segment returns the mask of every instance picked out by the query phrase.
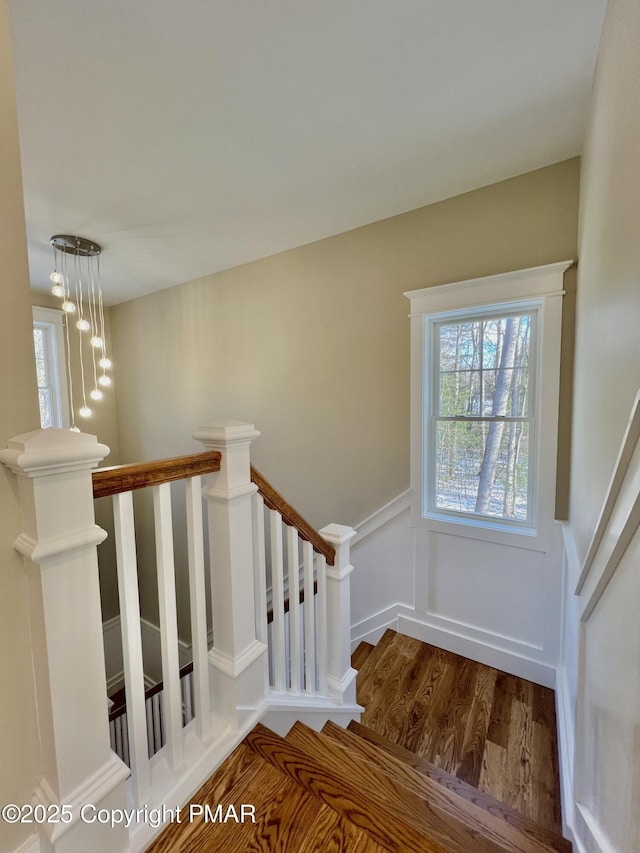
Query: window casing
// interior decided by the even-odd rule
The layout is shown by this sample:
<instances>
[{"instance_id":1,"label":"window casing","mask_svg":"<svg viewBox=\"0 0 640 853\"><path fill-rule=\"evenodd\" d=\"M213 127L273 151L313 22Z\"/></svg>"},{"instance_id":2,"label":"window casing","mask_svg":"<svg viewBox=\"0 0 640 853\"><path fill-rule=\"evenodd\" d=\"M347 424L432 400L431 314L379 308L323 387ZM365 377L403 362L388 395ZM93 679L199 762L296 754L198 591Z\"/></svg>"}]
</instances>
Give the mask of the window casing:
<instances>
[{"instance_id":1,"label":"window casing","mask_svg":"<svg viewBox=\"0 0 640 853\"><path fill-rule=\"evenodd\" d=\"M68 392L64 338L63 312L53 309L33 307L33 330L41 428L45 429L49 427L68 428L70 424L69 417Z\"/></svg>"},{"instance_id":2,"label":"window casing","mask_svg":"<svg viewBox=\"0 0 640 853\"><path fill-rule=\"evenodd\" d=\"M572 261L559 263L424 288L405 293L410 302L411 338L411 485L413 496L411 515L418 539L437 549L441 534L531 550L545 550L558 532L555 517L563 283L563 278ZM445 329L451 337L457 324L485 323L523 316L530 317L525 410L513 417L510 409L491 411L493 380L485 373L482 384L475 374L475 395L468 410L448 407L441 397L447 360L436 344ZM504 423L503 432L514 423L525 424L529 440L521 438L521 452L527 451L526 466L520 457L517 505L506 513L496 504L504 503L505 491L494 493L491 511L476 512L477 479L462 505L457 494L458 506L443 498L442 473L437 471L438 429L487 431L493 419ZM479 476L484 454L476 449L475 473L470 458L460 462L463 473ZM480 364L470 362L462 367L480 371ZM496 370L495 358L488 363L488 371Z\"/></svg>"},{"instance_id":3,"label":"window casing","mask_svg":"<svg viewBox=\"0 0 640 853\"><path fill-rule=\"evenodd\" d=\"M536 523L537 365L540 302L527 301L424 316L424 432L422 516L527 532L534 532Z\"/></svg>"}]
</instances>

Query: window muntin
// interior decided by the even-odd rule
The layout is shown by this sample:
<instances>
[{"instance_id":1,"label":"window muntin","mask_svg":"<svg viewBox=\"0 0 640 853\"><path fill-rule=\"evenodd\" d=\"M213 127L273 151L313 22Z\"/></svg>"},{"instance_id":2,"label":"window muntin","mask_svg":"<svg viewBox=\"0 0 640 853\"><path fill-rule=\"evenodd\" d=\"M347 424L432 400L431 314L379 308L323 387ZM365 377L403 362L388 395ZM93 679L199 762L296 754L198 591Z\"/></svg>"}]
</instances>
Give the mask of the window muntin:
<instances>
[{"instance_id":1,"label":"window muntin","mask_svg":"<svg viewBox=\"0 0 640 853\"><path fill-rule=\"evenodd\" d=\"M537 343L538 305L528 305L501 310L500 306L439 318L426 318L425 332L431 343L427 360L431 364L424 374L429 384L425 398L427 405L424 515L509 527L530 528L534 527L535 363Z\"/></svg>"}]
</instances>

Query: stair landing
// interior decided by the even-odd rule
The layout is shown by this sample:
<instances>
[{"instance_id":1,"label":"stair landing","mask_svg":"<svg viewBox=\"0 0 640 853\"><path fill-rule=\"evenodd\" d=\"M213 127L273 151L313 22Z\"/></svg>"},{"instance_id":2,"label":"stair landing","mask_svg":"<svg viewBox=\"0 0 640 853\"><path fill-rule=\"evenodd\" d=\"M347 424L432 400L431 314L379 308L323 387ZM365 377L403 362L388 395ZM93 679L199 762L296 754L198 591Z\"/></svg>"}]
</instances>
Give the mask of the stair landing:
<instances>
[{"instance_id":1,"label":"stair landing","mask_svg":"<svg viewBox=\"0 0 640 853\"><path fill-rule=\"evenodd\" d=\"M389 630L364 661L358 675L357 701L366 708L361 721L363 726L512 808L554 833L562 834L554 691Z\"/></svg>"}]
</instances>

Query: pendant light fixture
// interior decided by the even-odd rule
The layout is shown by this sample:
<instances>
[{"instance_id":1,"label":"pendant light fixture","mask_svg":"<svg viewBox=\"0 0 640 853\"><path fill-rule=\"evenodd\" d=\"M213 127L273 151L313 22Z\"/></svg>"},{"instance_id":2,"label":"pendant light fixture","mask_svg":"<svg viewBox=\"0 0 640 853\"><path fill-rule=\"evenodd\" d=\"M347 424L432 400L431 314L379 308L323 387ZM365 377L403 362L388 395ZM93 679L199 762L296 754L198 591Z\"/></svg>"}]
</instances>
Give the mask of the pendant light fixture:
<instances>
[{"instance_id":1,"label":"pendant light fixture","mask_svg":"<svg viewBox=\"0 0 640 853\"><path fill-rule=\"evenodd\" d=\"M50 240L54 253L54 270L50 276L53 295L61 299L61 308L64 313L67 350L67 362L72 431L80 432L75 422L76 415L71 365L72 341L76 341L79 358L81 385L79 392L79 407L77 413L83 419L90 418L94 412L89 403L96 403L103 399L103 390L112 386L112 379L108 372L112 366L106 347L103 299L100 281L100 271L99 258L102 248L93 241L81 237L66 235L54 235Z\"/></svg>"}]
</instances>

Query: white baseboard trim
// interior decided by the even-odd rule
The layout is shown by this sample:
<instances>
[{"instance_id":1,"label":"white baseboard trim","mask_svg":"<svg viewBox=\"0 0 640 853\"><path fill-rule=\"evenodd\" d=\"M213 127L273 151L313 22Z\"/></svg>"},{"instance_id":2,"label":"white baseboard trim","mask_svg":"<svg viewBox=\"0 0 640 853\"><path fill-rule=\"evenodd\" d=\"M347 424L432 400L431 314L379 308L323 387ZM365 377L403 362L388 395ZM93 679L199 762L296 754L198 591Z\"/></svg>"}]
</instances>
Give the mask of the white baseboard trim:
<instances>
[{"instance_id":1,"label":"white baseboard trim","mask_svg":"<svg viewBox=\"0 0 640 853\"><path fill-rule=\"evenodd\" d=\"M410 508L412 493L411 489L407 489L370 515L355 525L356 535L351 542L351 547L353 547L375 531L386 524L406 509Z\"/></svg>"},{"instance_id":2,"label":"white baseboard trim","mask_svg":"<svg viewBox=\"0 0 640 853\"><path fill-rule=\"evenodd\" d=\"M353 720L360 721L363 708L357 704L338 706L329 704L325 707L319 706L313 707L302 705L295 705L284 707L271 706L260 722L281 736L285 736L294 724L299 721L303 723L316 731L320 731L329 720L344 728Z\"/></svg>"},{"instance_id":3,"label":"white baseboard trim","mask_svg":"<svg viewBox=\"0 0 640 853\"><path fill-rule=\"evenodd\" d=\"M377 644L386 630L390 628L397 631L399 608L404 606L398 603L396 603L353 626L351 630L351 647L352 653L356 649L360 642L367 642L373 645Z\"/></svg>"},{"instance_id":4,"label":"white baseboard trim","mask_svg":"<svg viewBox=\"0 0 640 853\"><path fill-rule=\"evenodd\" d=\"M561 808L563 820L563 830L566 837L573 837L575 801L574 797L573 768L575 741L575 723L572 717L567 678L565 668L561 666L557 669L555 694L561 790Z\"/></svg>"},{"instance_id":5,"label":"white baseboard trim","mask_svg":"<svg viewBox=\"0 0 640 853\"><path fill-rule=\"evenodd\" d=\"M428 617L404 607L400 606L397 619L397 630L414 638L503 671L551 688L555 688L556 678L556 671L555 667L520 653L491 644L457 631L449 630L431 623Z\"/></svg>"}]
</instances>

